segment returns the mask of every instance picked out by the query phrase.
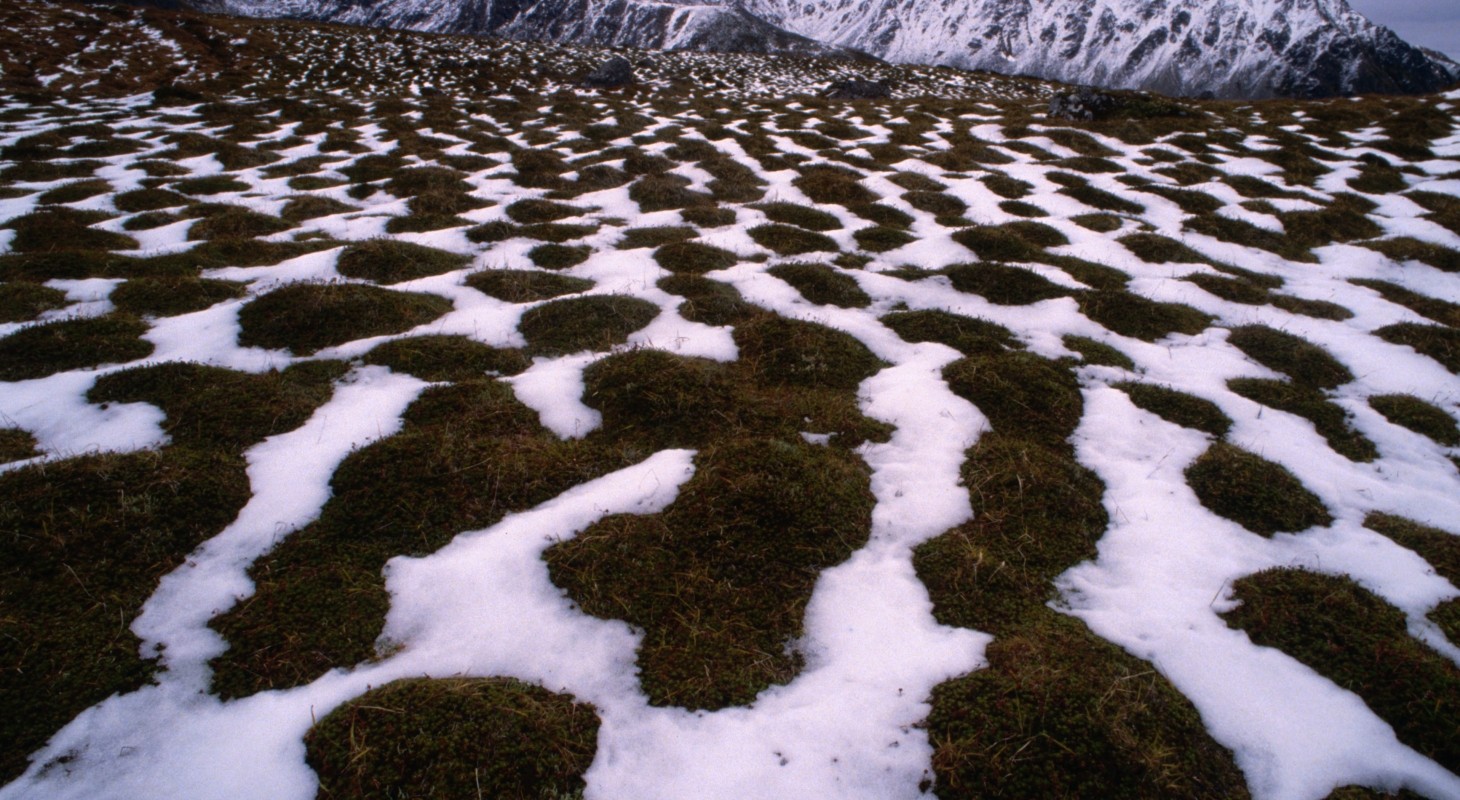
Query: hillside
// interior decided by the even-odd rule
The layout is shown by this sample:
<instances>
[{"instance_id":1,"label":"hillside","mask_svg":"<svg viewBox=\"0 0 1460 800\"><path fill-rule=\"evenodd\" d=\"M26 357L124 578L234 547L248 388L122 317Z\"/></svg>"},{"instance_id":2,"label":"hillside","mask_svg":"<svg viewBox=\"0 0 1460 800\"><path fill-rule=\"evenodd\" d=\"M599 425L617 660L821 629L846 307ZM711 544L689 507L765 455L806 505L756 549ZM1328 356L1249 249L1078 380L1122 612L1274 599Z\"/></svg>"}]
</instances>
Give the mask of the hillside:
<instances>
[{"instance_id":1,"label":"hillside","mask_svg":"<svg viewBox=\"0 0 1460 800\"><path fill-rule=\"evenodd\" d=\"M1124 95L1108 118L1075 124L1045 114L1059 85L958 70L848 61L622 50L638 76L627 88L584 89L580 79L612 53L517 42L21 0L0 13L0 534L7 548L0 574L0 799L456 796L634 798L926 797L1460 798L1460 275L1460 94L1245 104ZM890 99L830 101L821 90L849 77L888 81Z\"/></svg>"}]
</instances>

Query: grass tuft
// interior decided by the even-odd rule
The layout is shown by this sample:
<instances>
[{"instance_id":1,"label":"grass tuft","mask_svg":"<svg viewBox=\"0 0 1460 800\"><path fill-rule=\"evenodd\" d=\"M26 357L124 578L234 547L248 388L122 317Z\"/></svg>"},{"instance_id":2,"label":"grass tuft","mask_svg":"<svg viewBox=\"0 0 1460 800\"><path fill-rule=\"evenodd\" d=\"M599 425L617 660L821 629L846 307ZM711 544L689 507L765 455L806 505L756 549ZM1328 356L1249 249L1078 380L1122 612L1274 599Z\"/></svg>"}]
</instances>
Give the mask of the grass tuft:
<instances>
[{"instance_id":1,"label":"grass tuft","mask_svg":"<svg viewBox=\"0 0 1460 800\"><path fill-rule=\"evenodd\" d=\"M118 309L129 314L158 317L179 315L202 310L224 301L243 297L247 291L245 285L230 281L181 277L142 278L132 278L112 291L110 298Z\"/></svg>"},{"instance_id":2,"label":"grass tuft","mask_svg":"<svg viewBox=\"0 0 1460 800\"><path fill-rule=\"evenodd\" d=\"M951 265L943 270L950 280L953 287L959 291L977 294L993 303L1001 305L1027 305L1050 299L1069 296L1071 291L1052 282L1031 270L995 263L984 263Z\"/></svg>"},{"instance_id":3,"label":"grass tuft","mask_svg":"<svg viewBox=\"0 0 1460 800\"><path fill-rule=\"evenodd\" d=\"M1122 382L1111 385L1126 393L1137 407L1154 414L1171 423L1204 432L1220 439L1226 435L1233 422L1214 402L1177 390L1152 384L1129 382Z\"/></svg>"},{"instance_id":4,"label":"grass tuft","mask_svg":"<svg viewBox=\"0 0 1460 800\"><path fill-rule=\"evenodd\" d=\"M29 432L20 428L0 428L0 464L6 464L40 455L36 438Z\"/></svg>"},{"instance_id":5,"label":"grass tuft","mask_svg":"<svg viewBox=\"0 0 1460 800\"><path fill-rule=\"evenodd\" d=\"M501 270L493 269L473 273L467 276L466 285L492 297L511 303L528 303L586 291L596 284L586 279L528 270Z\"/></svg>"},{"instance_id":6,"label":"grass tuft","mask_svg":"<svg viewBox=\"0 0 1460 800\"><path fill-rule=\"evenodd\" d=\"M1075 375L1057 363L1028 352L1009 351L995 354L964 358L945 367L943 376L952 391L971 402L985 414L995 431L1059 451L1068 447L1066 442L1078 426L1083 409L1083 401Z\"/></svg>"},{"instance_id":7,"label":"grass tuft","mask_svg":"<svg viewBox=\"0 0 1460 800\"><path fill-rule=\"evenodd\" d=\"M0 284L0 323L10 323L31 321L44 312L64 307L68 303L66 293L54 288L27 282Z\"/></svg>"},{"instance_id":8,"label":"grass tuft","mask_svg":"<svg viewBox=\"0 0 1460 800\"><path fill-rule=\"evenodd\" d=\"M989 321L938 310L894 312L881 317L880 321L908 342L937 342L953 348L966 356L984 356L995 355L1010 350L1023 349L1024 345L1007 328Z\"/></svg>"},{"instance_id":9,"label":"grass tuft","mask_svg":"<svg viewBox=\"0 0 1460 800\"><path fill-rule=\"evenodd\" d=\"M150 403L162 409L166 416L162 427L175 445L237 454L268 437L300 427L332 394L332 383L344 375L347 366L337 361L314 361L267 373L251 374L194 363L169 362L110 373L99 378L86 397L91 403Z\"/></svg>"},{"instance_id":10,"label":"grass tuft","mask_svg":"<svg viewBox=\"0 0 1460 800\"><path fill-rule=\"evenodd\" d=\"M48 208L8 220L2 227L14 230L15 234L10 243L10 250L19 253L38 253L80 250L130 250L139 248L139 244L133 237L91 227L110 218L106 213L91 211L80 211L68 208Z\"/></svg>"},{"instance_id":11,"label":"grass tuft","mask_svg":"<svg viewBox=\"0 0 1460 800\"><path fill-rule=\"evenodd\" d=\"M1044 248L1069 244L1068 239L1056 229L1043 223L1032 221L1021 221L998 226L981 226L963 229L954 233L952 239L971 250L982 259L988 261L1041 261L1047 258Z\"/></svg>"},{"instance_id":12,"label":"grass tuft","mask_svg":"<svg viewBox=\"0 0 1460 800\"><path fill-rule=\"evenodd\" d=\"M153 352L153 344L141 338L148 329L147 324L129 315L112 314L103 317L72 319L26 327L0 339L0 381L15 381L39 378L62 372L109 364L124 363L144 358Z\"/></svg>"},{"instance_id":13,"label":"grass tuft","mask_svg":"<svg viewBox=\"0 0 1460 800\"><path fill-rule=\"evenodd\" d=\"M727 250L698 242L685 241L667 244L657 249L652 256L660 266L669 271L678 274L699 275L705 273L731 267L740 262L739 256Z\"/></svg>"},{"instance_id":14,"label":"grass tuft","mask_svg":"<svg viewBox=\"0 0 1460 800\"><path fill-rule=\"evenodd\" d=\"M463 268L470 261L470 257L427 246L385 238L377 238L351 244L341 252L337 264L337 270L347 277L368 280L380 283L391 284L444 273Z\"/></svg>"},{"instance_id":15,"label":"grass tuft","mask_svg":"<svg viewBox=\"0 0 1460 800\"><path fill-rule=\"evenodd\" d=\"M239 311L240 345L276 349L286 349L298 355L307 355L321 349L368 337L402 332L434 320L452 309L450 301L435 295L394 291L366 285L337 283L309 283L288 285L253 299Z\"/></svg>"},{"instance_id":16,"label":"grass tuft","mask_svg":"<svg viewBox=\"0 0 1460 800\"><path fill-rule=\"evenodd\" d=\"M825 235L794 226L775 223L769 223L750 228L747 232L756 243L782 256L797 255L815 252L837 252L839 248L835 241Z\"/></svg>"},{"instance_id":17,"label":"grass tuft","mask_svg":"<svg viewBox=\"0 0 1460 800\"><path fill-rule=\"evenodd\" d=\"M1079 354L1086 364L1114 367L1131 371L1137 369L1134 361L1117 348L1106 343L1087 337L1075 335L1065 335L1062 339L1062 343L1066 348Z\"/></svg>"},{"instance_id":18,"label":"grass tuft","mask_svg":"<svg viewBox=\"0 0 1460 800\"><path fill-rule=\"evenodd\" d=\"M559 270L568 269L583 263L593 254L593 248L585 245L573 246L555 243L546 243L533 247L527 254L529 259L539 268L553 270Z\"/></svg>"},{"instance_id":19,"label":"grass tuft","mask_svg":"<svg viewBox=\"0 0 1460 800\"><path fill-rule=\"evenodd\" d=\"M1298 336L1261 325L1248 325L1231 329L1227 341L1249 357L1272 370L1286 374L1300 386L1318 390L1335 388L1354 379L1352 372L1321 348Z\"/></svg>"},{"instance_id":20,"label":"grass tuft","mask_svg":"<svg viewBox=\"0 0 1460 800\"><path fill-rule=\"evenodd\" d=\"M622 295L599 295L586 297L555 300L527 311L519 322L519 329L528 343L528 352L542 355L560 355L583 351L601 352L626 341L630 334L645 327L659 315L661 309L647 301Z\"/></svg>"},{"instance_id":21,"label":"grass tuft","mask_svg":"<svg viewBox=\"0 0 1460 800\"><path fill-rule=\"evenodd\" d=\"M1441 409L1413 395L1401 394L1374 395L1368 398L1369 405L1381 414L1390 422L1425 436L1443 446L1460 446L1460 428L1453 417Z\"/></svg>"},{"instance_id":22,"label":"grass tuft","mask_svg":"<svg viewBox=\"0 0 1460 800\"><path fill-rule=\"evenodd\" d=\"M745 301L733 286L697 275L677 274L660 279L657 285L662 290L686 298L677 311L688 321L718 326L737 325L762 313L759 308Z\"/></svg>"},{"instance_id":23,"label":"grass tuft","mask_svg":"<svg viewBox=\"0 0 1460 800\"><path fill-rule=\"evenodd\" d=\"M1152 342L1172 334L1195 335L1206 329L1215 320L1211 316L1183 304L1158 302L1128 292L1103 290L1083 293L1076 297L1081 311L1087 317L1117 334Z\"/></svg>"},{"instance_id":24,"label":"grass tuft","mask_svg":"<svg viewBox=\"0 0 1460 800\"><path fill-rule=\"evenodd\" d=\"M765 214L771 222L791 225L813 231L821 232L838 230L843 227L841 220L834 215L802 204L777 202L757 205L752 207Z\"/></svg>"},{"instance_id":25,"label":"grass tuft","mask_svg":"<svg viewBox=\"0 0 1460 800\"><path fill-rule=\"evenodd\" d=\"M1326 526L1334 520L1317 496L1307 490L1295 476L1283 467L1232 445L1219 442L1214 444L1185 471L1186 480L1204 507L1218 515L1236 522L1252 532L1269 537L1278 532L1298 532L1317 526Z\"/></svg>"},{"instance_id":26,"label":"grass tuft","mask_svg":"<svg viewBox=\"0 0 1460 800\"><path fill-rule=\"evenodd\" d=\"M1409 635L1404 613L1351 580L1300 569L1270 569L1237 581L1232 588L1241 605L1223 615L1229 626L1245 632L1256 645L1279 649L1362 699L1367 706L1391 725L1401 741L1450 770L1460 769L1460 743L1447 727L1460 711L1460 669Z\"/></svg>"},{"instance_id":27,"label":"grass tuft","mask_svg":"<svg viewBox=\"0 0 1460 800\"><path fill-rule=\"evenodd\" d=\"M530 360L520 350L495 348L463 336L427 335L392 340L376 347L364 356L365 363L386 366L396 372L410 374L427 381L437 382L450 381L456 382L473 380L488 376L517 374L530 367Z\"/></svg>"},{"instance_id":28,"label":"grass tuft","mask_svg":"<svg viewBox=\"0 0 1460 800\"><path fill-rule=\"evenodd\" d=\"M770 274L790 284L810 302L819 305L830 305L846 308L864 308L871 304L871 298L864 292L853 278L827 265L817 264L791 263L774 266L768 270Z\"/></svg>"},{"instance_id":29,"label":"grass tuft","mask_svg":"<svg viewBox=\"0 0 1460 800\"><path fill-rule=\"evenodd\" d=\"M1405 345L1438 362L1453 373L1460 374L1460 330L1443 326L1408 323L1398 323L1375 330L1374 335L1392 344Z\"/></svg>"},{"instance_id":30,"label":"grass tuft","mask_svg":"<svg viewBox=\"0 0 1460 800\"><path fill-rule=\"evenodd\" d=\"M593 706L508 678L417 679L397 680L341 705L316 723L305 737L306 761L319 778L322 797L427 797L580 798L585 786L582 776L595 757L599 720Z\"/></svg>"},{"instance_id":31,"label":"grass tuft","mask_svg":"<svg viewBox=\"0 0 1460 800\"><path fill-rule=\"evenodd\" d=\"M0 621L0 662L10 674L25 674L25 680L0 681L0 781L19 777L28 756L77 714L116 693L136 690L148 682L155 665L138 657L141 643L129 627L162 576L181 564L190 551L231 522L250 496L244 461L237 456L175 447L158 452L94 455L27 467L0 475L0 534L6 543L6 568L0 571L0 601L7 610Z\"/></svg>"},{"instance_id":32,"label":"grass tuft","mask_svg":"<svg viewBox=\"0 0 1460 800\"><path fill-rule=\"evenodd\" d=\"M788 683L801 667L802 657L788 647L800 633L804 610L819 572L845 560L869 536L873 503L866 465L847 451L794 441L745 438L710 445L696 457L696 472L665 512L651 516L617 515L602 520L574 539L551 547L545 555L554 583L564 588L585 612L604 618L623 619L646 632L638 654L642 685L652 704L708 710L750 703L766 686Z\"/></svg>"},{"instance_id":33,"label":"grass tuft","mask_svg":"<svg viewBox=\"0 0 1460 800\"><path fill-rule=\"evenodd\" d=\"M1285 381L1247 378L1239 378L1228 381L1228 386L1234 393L1264 405L1302 417L1313 423L1317 431L1335 451L1353 461L1368 462L1378 457L1378 451L1371 441L1350 426L1350 415L1340 407L1326 399L1320 391Z\"/></svg>"},{"instance_id":34,"label":"grass tuft","mask_svg":"<svg viewBox=\"0 0 1460 800\"><path fill-rule=\"evenodd\" d=\"M791 320L775 316L763 316L743 323L734 328L734 337L742 358L748 360L758 378L774 385L852 390L886 365L852 336L816 323Z\"/></svg>"}]
</instances>

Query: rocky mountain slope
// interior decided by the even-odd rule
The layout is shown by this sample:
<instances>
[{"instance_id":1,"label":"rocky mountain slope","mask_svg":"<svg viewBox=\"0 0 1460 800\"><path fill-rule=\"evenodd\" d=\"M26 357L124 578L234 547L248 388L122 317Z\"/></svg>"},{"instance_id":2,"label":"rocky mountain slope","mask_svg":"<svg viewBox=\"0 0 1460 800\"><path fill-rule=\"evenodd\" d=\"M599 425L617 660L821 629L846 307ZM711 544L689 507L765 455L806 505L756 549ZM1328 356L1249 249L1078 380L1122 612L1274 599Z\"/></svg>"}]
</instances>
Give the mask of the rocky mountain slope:
<instances>
[{"instance_id":1,"label":"rocky mountain slope","mask_svg":"<svg viewBox=\"0 0 1460 800\"><path fill-rule=\"evenodd\" d=\"M1153 3L1118 0L942 0L915 3L893 0L852 3L829 0L749 0L733 3L552 0L194 0L199 9L244 15L298 18L451 33L492 34L512 38L584 45L819 55L865 52L893 62L947 65L1106 86L1154 90L1177 95L1249 98L1433 91L1457 80L1460 68L1446 58L1412 46L1351 10L1343 0L1173 0Z\"/></svg>"}]
</instances>

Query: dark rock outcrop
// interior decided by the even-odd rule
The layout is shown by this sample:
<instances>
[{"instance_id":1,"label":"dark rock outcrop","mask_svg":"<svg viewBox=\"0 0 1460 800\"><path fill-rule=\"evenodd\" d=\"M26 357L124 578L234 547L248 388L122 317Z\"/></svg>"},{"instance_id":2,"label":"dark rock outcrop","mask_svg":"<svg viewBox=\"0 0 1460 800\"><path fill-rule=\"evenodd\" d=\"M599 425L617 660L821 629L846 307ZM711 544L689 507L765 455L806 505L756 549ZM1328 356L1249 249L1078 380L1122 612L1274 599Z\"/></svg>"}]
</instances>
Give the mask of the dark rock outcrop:
<instances>
[{"instance_id":1,"label":"dark rock outcrop","mask_svg":"<svg viewBox=\"0 0 1460 800\"><path fill-rule=\"evenodd\" d=\"M853 100L860 99L883 99L891 97L891 86L885 82L860 79L848 79L831 83L823 93L823 96L829 99Z\"/></svg>"},{"instance_id":2,"label":"dark rock outcrop","mask_svg":"<svg viewBox=\"0 0 1460 800\"><path fill-rule=\"evenodd\" d=\"M633 67L627 59L621 56L614 56L601 64L586 76L582 81L582 85L593 88L615 88L624 86L634 82Z\"/></svg>"}]
</instances>

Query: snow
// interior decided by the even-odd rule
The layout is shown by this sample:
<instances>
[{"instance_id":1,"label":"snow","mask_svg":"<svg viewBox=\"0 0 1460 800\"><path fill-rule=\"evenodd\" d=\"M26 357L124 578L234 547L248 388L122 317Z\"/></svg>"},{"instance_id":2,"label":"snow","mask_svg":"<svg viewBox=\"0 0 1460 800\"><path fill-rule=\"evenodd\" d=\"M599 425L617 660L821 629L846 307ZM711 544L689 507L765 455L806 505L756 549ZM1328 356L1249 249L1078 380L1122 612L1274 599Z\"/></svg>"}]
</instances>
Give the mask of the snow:
<instances>
[{"instance_id":1,"label":"snow","mask_svg":"<svg viewBox=\"0 0 1460 800\"><path fill-rule=\"evenodd\" d=\"M1439 363L1370 335L1379 326L1424 318L1348 280L1379 277L1451 302L1460 301L1457 276L1345 244L1317 249L1320 264L1291 264L1270 253L1179 231L1183 215L1175 204L1095 175L1090 183L1145 205L1118 234L1095 234L1065 219L1091 211L1043 177L1053 168L1016 152L1017 162L1000 169L1037 187L1030 198L1073 243L1058 251L1129 271L1138 295L1200 307L1220 320L1201 334L1144 342L1114 334L1084 316L1068 296L1025 306L1001 306L936 279L909 282L878 273L906 265L933 269L974 260L930 214L906 206L893 183L873 177L863 183L915 217L916 241L847 273L874 299L868 309L814 305L766 269L792 259L750 259L706 277L735 286L748 301L782 316L817 322L854 336L888 365L857 387L861 411L893 428L889 440L860 447L876 502L868 544L818 578L795 648L806 666L792 682L764 690L751 705L707 712L651 706L639 684L635 656L643 631L582 613L549 579L542 553L610 514L652 514L664 510L694 473L693 451L663 450L418 557L395 557L384 569L391 603L377 661L332 670L306 685L225 702L207 693L210 660L228 646L207 622L253 594L248 566L317 517L330 498L330 476L351 452L400 431L403 411L430 384L356 361L386 338L455 333L501 348L524 344L516 323L528 305L501 302L464 285L473 270L526 267L526 239L478 247L456 229L398 237L474 256L469 267L395 286L449 298L455 309L417 330L351 342L316 354L356 362L307 422L246 451L252 498L230 525L164 578L132 627L161 660L157 685L105 700L58 731L0 798L311 798L316 788L301 739L314 721L371 688L405 676L509 675L595 704L603 721L586 796L595 798L917 798L931 773L932 746L921 728L933 686L984 666L990 634L940 625L912 565L912 549L976 514L960 475L966 452L991 427L983 412L950 390L940 371L961 355L940 344L904 342L878 319L891 310L938 308L1010 327L1036 354L1066 358L1062 336L1085 335L1120 347L1138 368L1082 367L1085 414L1072 440L1079 461L1104 480L1110 523L1093 558L1059 576L1057 609L1151 664L1196 706L1212 736L1234 752L1256 798L1314 800L1343 784L1416 789L1436 798L1460 798L1460 778L1404 745L1362 701L1283 653L1258 646L1223 621L1234 581L1268 567L1299 566L1352 577L1406 613L1413 633L1458 664L1460 653L1423 616L1460 592L1416 555L1361 527L1367 513L1383 510L1455 530L1460 520L1460 486L1449 450L1388 422L1366 405L1373 394L1412 393L1456 413L1460 384ZM1235 420L1230 440L1292 470L1336 517L1328 527L1262 538L1204 509L1182 475L1211 439L1142 411L1110 384L1133 378L1207 398ZM1333 394L1380 453L1373 463L1352 463L1330 451L1309 421L1241 399L1226 387L1232 377L1279 377L1228 343L1225 328L1254 322L1298 334L1329 351L1358 376ZM35 435L42 455L0 470L97 451L126 452L166 446L162 412L147 403L91 405L84 398L99 376L130 365L109 365L0 386L0 422ZM299 362L291 353L238 346L238 310L252 298L289 283L340 280L336 247L269 266L211 269L206 276L248 283L248 297L148 323L154 353L134 365L191 360L256 373ZM647 348L729 362L739 357L731 329L687 321L649 249L616 250L620 225L607 224L587 242L593 257L563 273L595 282L590 294L630 295L655 304L661 314L616 350ZM1146 224L1215 258L1287 280L1283 292L1340 303L1355 315L1339 323L1222 300L1179 278L1210 266L1144 263L1115 239ZM584 401L583 371L605 352L536 358L523 373L502 379L557 437L581 439L604 422ZM311 221L303 228L354 240L378 235L403 203L378 193L353 212ZM947 181L978 223L1010 221L978 175L947 175L914 157L898 166ZM576 197L596 220L623 219L631 226L677 223L676 213L641 215L623 188ZM1385 199L1376 214L1389 232L1460 245L1408 200ZM67 316L107 313L116 280L51 281L68 295ZM764 254L744 232L765 214L738 207L739 221L700 238L747 256ZM771 173L726 141L724 153L762 174L771 200L810 204L786 171ZM471 176L477 195L497 203L474 220L494 218L522 190L489 170ZM275 211L288 187L242 169L258 196L233 198ZM147 253L185 246L185 224L142 236ZM1269 162L1226 157L1218 170L1279 180ZM179 162L195 176L218 173L223 165L207 155ZM1140 149L1105 137L1134 175ZM1022 265L1068 288L1079 282L1052 266ZM847 229L835 234L847 248L858 217L832 206ZM0 200L5 220L28 213L30 201ZM1239 198L1213 183L1196 188L1234 205ZM359 129L372 150L389 149L371 126ZM988 142L1005 138L999 124L974 128ZM1460 182L1434 180L1422 188L1455 193ZM1275 218L1246 211L1238 216L1270 228ZM785 152L817 153L779 137ZM824 431L807 430L806 441L827 444ZM1313 195L1343 191L1336 177ZM41 767L66 755L65 770Z\"/></svg>"}]
</instances>

